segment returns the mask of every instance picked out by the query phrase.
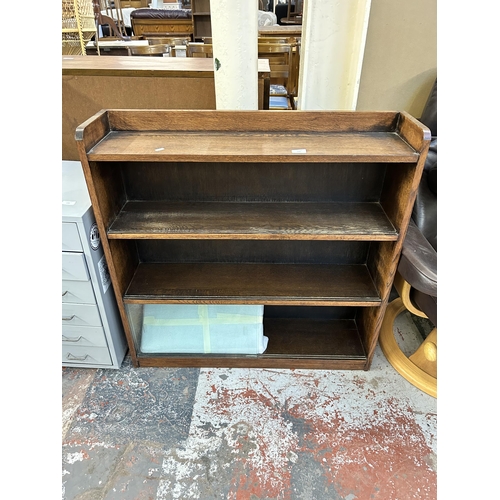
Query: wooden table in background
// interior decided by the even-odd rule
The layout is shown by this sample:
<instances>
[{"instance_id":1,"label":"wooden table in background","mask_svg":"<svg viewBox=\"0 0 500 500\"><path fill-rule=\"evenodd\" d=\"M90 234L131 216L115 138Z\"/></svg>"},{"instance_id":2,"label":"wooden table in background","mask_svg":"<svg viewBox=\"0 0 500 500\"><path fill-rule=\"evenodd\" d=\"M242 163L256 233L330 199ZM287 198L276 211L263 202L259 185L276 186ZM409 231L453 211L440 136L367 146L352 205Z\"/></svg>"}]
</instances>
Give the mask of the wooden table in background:
<instances>
[{"instance_id":1,"label":"wooden table in background","mask_svg":"<svg viewBox=\"0 0 500 500\"><path fill-rule=\"evenodd\" d=\"M130 56L129 49L130 47L145 46L149 45L148 40L140 39L136 37L130 40L122 40L110 37L106 37L98 41L98 44L92 40L87 43L86 48L86 55L101 56Z\"/></svg>"}]
</instances>

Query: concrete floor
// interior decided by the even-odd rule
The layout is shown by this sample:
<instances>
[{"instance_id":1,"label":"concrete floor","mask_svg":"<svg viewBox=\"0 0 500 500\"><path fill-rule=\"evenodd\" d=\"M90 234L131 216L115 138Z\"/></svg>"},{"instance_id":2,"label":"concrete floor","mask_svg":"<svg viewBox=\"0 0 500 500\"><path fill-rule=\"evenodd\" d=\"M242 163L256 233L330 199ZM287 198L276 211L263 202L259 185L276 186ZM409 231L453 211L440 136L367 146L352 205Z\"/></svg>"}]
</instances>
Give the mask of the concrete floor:
<instances>
[{"instance_id":1,"label":"concrete floor","mask_svg":"<svg viewBox=\"0 0 500 500\"><path fill-rule=\"evenodd\" d=\"M436 436L436 400L415 388L395 372L378 347L369 372L301 370L133 368L128 357L120 370L62 368L62 500L168 500L172 499L277 500L433 500L437 498ZM396 323L396 337L402 346L412 352L420 334L409 314L401 314Z\"/></svg>"}]
</instances>

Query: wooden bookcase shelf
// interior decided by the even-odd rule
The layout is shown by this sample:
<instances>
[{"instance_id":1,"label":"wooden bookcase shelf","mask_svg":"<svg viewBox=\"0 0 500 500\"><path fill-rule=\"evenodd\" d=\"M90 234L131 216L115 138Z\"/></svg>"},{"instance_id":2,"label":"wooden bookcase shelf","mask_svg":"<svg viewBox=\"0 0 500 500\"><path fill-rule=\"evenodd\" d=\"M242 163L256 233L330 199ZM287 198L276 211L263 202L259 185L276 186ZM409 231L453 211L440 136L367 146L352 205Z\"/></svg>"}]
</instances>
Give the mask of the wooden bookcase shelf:
<instances>
[{"instance_id":1,"label":"wooden bookcase shelf","mask_svg":"<svg viewBox=\"0 0 500 500\"><path fill-rule=\"evenodd\" d=\"M108 239L148 239L152 233L158 238L169 239L245 239L280 240L284 239L303 240L349 240L368 241L397 240L397 232L385 215L380 205L376 203L268 203L195 202L131 201L125 203L108 230Z\"/></svg>"},{"instance_id":2,"label":"wooden bookcase shelf","mask_svg":"<svg viewBox=\"0 0 500 500\"><path fill-rule=\"evenodd\" d=\"M140 263L124 295L124 301L132 303L193 303L202 302L219 303L304 305L308 304L329 305L380 305L380 299L365 265L292 264L220 263L189 263L161 264Z\"/></svg>"},{"instance_id":3,"label":"wooden bookcase shelf","mask_svg":"<svg viewBox=\"0 0 500 500\"><path fill-rule=\"evenodd\" d=\"M369 369L430 140L429 130L405 112L238 111L102 110L77 128L76 139L133 362L137 366L217 366L344 369ZM247 355L141 353L142 312L144 304L264 304L264 334L270 339L265 354Z\"/></svg>"}]
</instances>

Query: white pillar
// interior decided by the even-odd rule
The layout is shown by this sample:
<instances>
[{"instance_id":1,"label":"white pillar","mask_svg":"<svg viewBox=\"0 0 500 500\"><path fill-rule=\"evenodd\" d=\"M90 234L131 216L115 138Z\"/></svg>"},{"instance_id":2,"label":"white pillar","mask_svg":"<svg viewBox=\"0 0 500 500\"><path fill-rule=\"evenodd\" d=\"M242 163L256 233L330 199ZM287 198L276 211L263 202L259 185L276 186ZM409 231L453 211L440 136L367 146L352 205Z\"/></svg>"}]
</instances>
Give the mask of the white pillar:
<instances>
[{"instance_id":1,"label":"white pillar","mask_svg":"<svg viewBox=\"0 0 500 500\"><path fill-rule=\"evenodd\" d=\"M299 79L299 98L298 109L307 110L355 110L356 106L367 31L371 0L304 0Z\"/></svg>"},{"instance_id":2,"label":"white pillar","mask_svg":"<svg viewBox=\"0 0 500 500\"><path fill-rule=\"evenodd\" d=\"M211 0L210 5L216 101L216 110L258 110L258 48L257 44L258 30L258 0Z\"/></svg>"}]
</instances>

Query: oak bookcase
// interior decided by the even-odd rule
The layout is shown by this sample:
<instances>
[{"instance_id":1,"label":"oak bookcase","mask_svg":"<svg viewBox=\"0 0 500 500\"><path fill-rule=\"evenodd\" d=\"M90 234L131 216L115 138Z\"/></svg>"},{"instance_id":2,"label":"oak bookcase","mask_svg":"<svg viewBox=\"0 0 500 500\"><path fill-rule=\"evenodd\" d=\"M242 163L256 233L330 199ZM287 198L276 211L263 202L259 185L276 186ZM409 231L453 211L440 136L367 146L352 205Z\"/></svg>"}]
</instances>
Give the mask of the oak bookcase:
<instances>
[{"instance_id":1,"label":"oak bookcase","mask_svg":"<svg viewBox=\"0 0 500 500\"><path fill-rule=\"evenodd\" d=\"M134 366L255 367L369 370L430 141L430 130L405 112L102 110L77 128L76 140ZM140 328L143 304L264 304L264 333L269 339L268 349L260 355L180 354L145 354L140 351Z\"/></svg>"}]
</instances>

